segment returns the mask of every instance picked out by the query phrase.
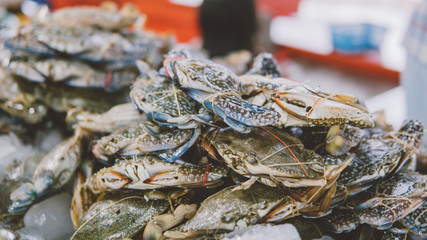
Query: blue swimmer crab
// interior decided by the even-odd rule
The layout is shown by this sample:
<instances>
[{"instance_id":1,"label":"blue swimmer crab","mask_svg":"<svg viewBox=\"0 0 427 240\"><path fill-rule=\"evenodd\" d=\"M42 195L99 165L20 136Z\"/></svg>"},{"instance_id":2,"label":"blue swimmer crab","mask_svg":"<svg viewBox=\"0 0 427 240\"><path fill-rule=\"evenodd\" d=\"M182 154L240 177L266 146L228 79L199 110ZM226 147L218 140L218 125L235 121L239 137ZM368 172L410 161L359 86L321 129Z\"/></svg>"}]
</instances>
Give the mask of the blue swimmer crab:
<instances>
[{"instance_id":1,"label":"blue swimmer crab","mask_svg":"<svg viewBox=\"0 0 427 240\"><path fill-rule=\"evenodd\" d=\"M54 24L64 26L94 26L109 30L120 30L128 27L136 21L140 14L137 8L131 4L124 4L119 11L117 5L113 2L103 2L99 7L91 6L75 6L62 8L55 11L50 15L47 15L47 11L44 9L39 11L34 20L46 24Z\"/></svg>"},{"instance_id":2,"label":"blue swimmer crab","mask_svg":"<svg viewBox=\"0 0 427 240\"><path fill-rule=\"evenodd\" d=\"M220 234L247 227L255 224L263 220L274 208L296 204L293 200L279 189L266 186L255 182L249 189L245 189L234 190L234 185L226 188L210 196L202 202L194 217L182 225L173 230L166 231L164 234L167 238L180 239L185 239ZM290 207L287 216L297 215L297 209Z\"/></svg>"},{"instance_id":3,"label":"blue swimmer crab","mask_svg":"<svg viewBox=\"0 0 427 240\"><path fill-rule=\"evenodd\" d=\"M5 170L5 174L0 181L0 188L2 193L0 196L0 227L4 227L12 229L17 229L22 227L22 222L25 212L9 213L8 208L12 202L9 198L10 193L23 184L31 180L35 170L36 170L37 166L45 155L46 154L37 154L22 161L17 161L13 163Z\"/></svg>"},{"instance_id":4,"label":"blue swimmer crab","mask_svg":"<svg viewBox=\"0 0 427 240\"><path fill-rule=\"evenodd\" d=\"M172 230L166 231L163 235L168 238L178 239L199 238L204 236L213 237L219 237L224 233L245 228L252 225L259 223L279 222L299 215L306 211L314 211L318 208L312 208L312 206L304 203L298 202L278 188L269 187L259 183L255 183L246 189L239 188L236 190L235 186L228 187L212 195L203 201L193 218L192 218L185 223Z\"/></svg>"},{"instance_id":5,"label":"blue swimmer crab","mask_svg":"<svg viewBox=\"0 0 427 240\"><path fill-rule=\"evenodd\" d=\"M401 220L400 221L400 222L404 227L406 229L415 236L412 237L415 239L419 238L424 239L427 237L427 201L424 201L424 203L414 211L409 214Z\"/></svg>"},{"instance_id":6,"label":"blue swimmer crab","mask_svg":"<svg viewBox=\"0 0 427 240\"><path fill-rule=\"evenodd\" d=\"M158 65L164 50L168 50L171 43L169 38L146 32L125 32L115 33L87 26L64 26L52 24L43 25L41 24L33 24L19 27L15 36L5 40L4 47L14 52L22 51L37 55L52 57L65 56L74 58L80 60L95 63L108 63L117 66L121 66L134 65L136 59L141 59L149 61L153 65Z\"/></svg>"},{"instance_id":7,"label":"blue swimmer crab","mask_svg":"<svg viewBox=\"0 0 427 240\"><path fill-rule=\"evenodd\" d=\"M211 166L213 165L202 166L184 163L180 160L175 161L175 163L168 163L155 156L145 156L127 160L118 161L112 167L104 168L97 172L86 181L86 185L95 193L107 191L113 191L121 189L135 189L139 190L169 187L187 187L216 186L222 184L221 178L227 175L228 169L223 166Z\"/></svg>"},{"instance_id":8,"label":"blue swimmer crab","mask_svg":"<svg viewBox=\"0 0 427 240\"><path fill-rule=\"evenodd\" d=\"M352 160L352 155L345 161L338 164L325 164L321 156L312 151L305 149L301 142L280 129L271 127L264 128L254 128L250 133L246 134L237 133L229 128L209 131L203 139L202 147L206 149L211 156L219 161L224 161L228 166L241 175L252 178L244 183L244 187L257 180L266 185L274 187L280 187L297 200L303 202L312 203L321 197L325 191L332 191L333 185L340 173Z\"/></svg>"},{"instance_id":9,"label":"blue swimmer crab","mask_svg":"<svg viewBox=\"0 0 427 240\"><path fill-rule=\"evenodd\" d=\"M10 74L4 68L0 66L0 108L12 116L17 117L23 119L27 122L32 123L37 123L41 121L46 115L48 110L46 105L42 102L36 99L34 95L23 92L19 87L19 85L15 82Z\"/></svg>"},{"instance_id":10,"label":"blue swimmer crab","mask_svg":"<svg viewBox=\"0 0 427 240\"><path fill-rule=\"evenodd\" d=\"M341 174L337 181L338 185L338 190L334 202L338 202L345 201L346 198L365 190L374 184L376 180L380 179L401 169L412 155L419 145L424 129L420 121L409 121L396 132L386 133L383 137L375 138L363 138L355 149L350 151L355 154L355 158L345 170ZM331 156L330 159L334 159L341 162L338 157Z\"/></svg>"},{"instance_id":11,"label":"blue swimmer crab","mask_svg":"<svg viewBox=\"0 0 427 240\"><path fill-rule=\"evenodd\" d=\"M155 76L146 76L139 79L133 84L130 92L130 96L139 111L147 113L147 117L160 125L173 126L183 129L198 128L198 122L206 123L210 121L212 117L208 112L204 111L199 104L178 88L165 77L157 73ZM139 68L144 70L144 72L150 72L148 64L142 62L138 62Z\"/></svg>"},{"instance_id":12,"label":"blue swimmer crab","mask_svg":"<svg viewBox=\"0 0 427 240\"><path fill-rule=\"evenodd\" d=\"M388 179L384 179L376 184L374 195L375 193L375 196L360 204L356 208L356 213L362 223L366 223L374 226L379 229L386 229L391 227L394 222L398 221L422 205L426 201L427 193L427 176L414 172L400 172Z\"/></svg>"},{"instance_id":13,"label":"blue swimmer crab","mask_svg":"<svg viewBox=\"0 0 427 240\"><path fill-rule=\"evenodd\" d=\"M169 57L164 60L164 65L167 75L187 94L206 108L222 118L222 120L236 131L244 133L248 133L251 126L264 126L271 125L278 121L279 117L278 113L274 110L252 104L242 99L242 87L240 79L233 73L225 67L204 59L197 59L173 57Z\"/></svg>"},{"instance_id":14,"label":"blue swimmer crab","mask_svg":"<svg viewBox=\"0 0 427 240\"><path fill-rule=\"evenodd\" d=\"M31 58L26 60L14 60L9 63L8 70L15 76L20 77L29 81L54 84L62 84L74 87L81 88L102 89L108 92L114 92L130 86L138 74L137 68L133 65L119 69L108 68L106 69L80 62L61 59L45 59L43 60Z\"/></svg>"},{"instance_id":15,"label":"blue swimmer crab","mask_svg":"<svg viewBox=\"0 0 427 240\"><path fill-rule=\"evenodd\" d=\"M83 130L77 129L76 130L73 136L58 145L41 160L35 171L31 182L24 183L9 195L12 203L9 207L9 212L19 212L24 210L42 196L61 187L70 180L81 161L81 155L84 148L85 134Z\"/></svg>"},{"instance_id":16,"label":"blue swimmer crab","mask_svg":"<svg viewBox=\"0 0 427 240\"><path fill-rule=\"evenodd\" d=\"M84 239L121 239L134 237L143 230L147 223L155 217L165 212L171 207L173 208L182 202L182 197L186 192L178 191L174 191L170 193L154 193L155 196L152 199L153 193L145 191L133 191L131 192L120 192L113 194L106 194L90 207L88 211L79 224L71 239L75 240ZM174 210L179 210L179 206Z\"/></svg>"},{"instance_id":17,"label":"blue swimmer crab","mask_svg":"<svg viewBox=\"0 0 427 240\"><path fill-rule=\"evenodd\" d=\"M107 136L105 136L98 140L92 151L97 158L106 161L112 158L121 157L130 157L137 155L155 154L168 162L173 162L184 154L194 143L198 138L201 132L201 128L191 129L175 129L159 126L149 122L143 122L134 125L128 126L118 130Z\"/></svg>"},{"instance_id":18,"label":"blue swimmer crab","mask_svg":"<svg viewBox=\"0 0 427 240\"><path fill-rule=\"evenodd\" d=\"M357 99L353 97L345 95L334 95L312 90L306 85L300 82L284 78L272 78L267 76L257 75L243 75L239 77L244 87L245 94L249 96L248 101L254 104L276 110L279 114L279 120L274 124L280 127L301 126L299 127L312 126L332 126L338 124L348 123L348 124L364 128L373 126L374 124L372 117L365 108L357 103Z\"/></svg>"}]
</instances>

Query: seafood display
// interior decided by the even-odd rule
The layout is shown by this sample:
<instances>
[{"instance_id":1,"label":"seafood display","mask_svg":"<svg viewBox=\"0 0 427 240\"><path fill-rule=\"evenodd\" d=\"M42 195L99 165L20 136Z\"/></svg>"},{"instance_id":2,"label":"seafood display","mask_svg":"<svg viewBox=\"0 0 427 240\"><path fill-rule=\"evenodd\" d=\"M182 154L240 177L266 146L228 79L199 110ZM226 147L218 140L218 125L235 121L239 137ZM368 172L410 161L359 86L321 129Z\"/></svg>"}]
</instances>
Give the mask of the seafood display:
<instances>
[{"instance_id":1,"label":"seafood display","mask_svg":"<svg viewBox=\"0 0 427 240\"><path fill-rule=\"evenodd\" d=\"M275 58L269 53L262 53L253 58L251 66L247 67L251 53L240 52L227 56L226 60L201 58L184 48L174 46L172 38L136 29L132 31L128 28L143 18L133 5L125 5L119 10L113 3L105 3L98 7L69 7L50 13L43 7L30 23L20 26L15 36L1 39L6 58L0 67L0 108L3 119L19 119L30 127L52 117L61 119L62 128L69 129L71 133L48 152L25 159L16 159L0 181L0 238L32 237L25 229L23 218L34 205L60 192L70 192L70 216L74 230L71 239L218 239L248 228L291 223L303 239L328 237L334 239L425 239L427 235L427 175L417 172L415 155L422 141L425 126L418 120L409 120L396 130L380 126L359 99L350 95L326 93L281 75ZM8 120L1 134L13 131Z\"/></svg>"}]
</instances>

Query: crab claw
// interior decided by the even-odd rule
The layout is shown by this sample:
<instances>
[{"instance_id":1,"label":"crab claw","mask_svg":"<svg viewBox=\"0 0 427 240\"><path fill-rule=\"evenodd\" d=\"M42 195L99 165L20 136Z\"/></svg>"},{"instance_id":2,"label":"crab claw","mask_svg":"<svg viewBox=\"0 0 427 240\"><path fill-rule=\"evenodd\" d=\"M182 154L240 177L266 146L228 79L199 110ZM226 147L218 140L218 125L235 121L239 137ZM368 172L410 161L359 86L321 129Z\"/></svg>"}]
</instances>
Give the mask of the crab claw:
<instances>
[{"instance_id":1,"label":"crab claw","mask_svg":"<svg viewBox=\"0 0 427 240\"><path fill-rule=\"evenodd\" d=\"M10 194L10 200L15 201L24 201L32 199L34 199L36 193L34 189L34 185L31 183L26 183L22 185L21 186Z\"/></svg>"},{"instance_id":2,"label":"crab claw","mask_svg":"<svg viewBox=\"0 0 427 240\"><path fill-rule=\"evenodd\" d=\"M101 169L99 173L94 176L96 177L92 177L88 179L87 184L91 190L95 193L98 193L103 191L109 189L115 190L123 188L123 187L132 182L132 179L120 173L114 171L103 169Z\"/></svg>"},{"instance_id":3,"label":"crab claw","mask_svg":"<svg viewBox=\"0 0 427 240\"><path fill-rule=\"evenodd\" d=\"M10 200L14 202L10 205L8 211L13 213L14 212L19 212L23 211L37 198L37 194L32 183L26 183L22 185L17 189L10 194Z\"/></svg>"},{"instance_id":4,"label":"crab claw","mask_svg":"<svg viewBox=\"0 0 427 240\"><path fill-rule=\"evenodd\" d=\"M54 180L54 176L53 172L49 171L43 171L35 178L34 183L34 189L37 194L37 195L41 195L46 192L47 189L52 185Z\"/></svg>"},{"instance_id":5,"label":"crab claw","mask_svg":"<svg viewBox=\"0 0 427 240\"><path fill-rule=\"evenodd\" d=\"M178 169L160 173L153 176L145 180L144 183L147 184L166 186L207 186L211 187L223 184L221 178L227 174L227 168L222 166L212 166L212 168L209 164L206 170L196 169L190 166L183 166Z\"/></svg>"},{"instance_id":6,"label":"crab claw","mask_svg":"<svg viewBox=\"0 0 427 240\"><path fill-rule=\"evenodd\" d=\"M173 213L168 213L156 216L151 220L148 223L145 228L143 235L143 239L145 240L160 239L162 235L163 231L167 230L179 224L185 219L189 219L193 217L197 209L196 204L191 204L187 205L183 204L178 206Z\"/></svg>"}]
</instances>

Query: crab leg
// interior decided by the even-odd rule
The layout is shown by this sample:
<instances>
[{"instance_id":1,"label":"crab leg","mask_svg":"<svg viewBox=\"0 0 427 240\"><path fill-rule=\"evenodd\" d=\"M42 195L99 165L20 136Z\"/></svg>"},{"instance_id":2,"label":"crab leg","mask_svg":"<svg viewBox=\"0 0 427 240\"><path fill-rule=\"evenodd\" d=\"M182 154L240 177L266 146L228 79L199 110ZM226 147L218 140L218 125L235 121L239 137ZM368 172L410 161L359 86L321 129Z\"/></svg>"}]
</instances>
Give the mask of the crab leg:
<instances>
[{"instance_id":1,"label":"crab leg","mask_svg":"<svg viewBox=\"0 0 427 240\"><path fill-rule=\"evenodd\" d=\"M371 115L360 109L341 102L331 100L327 98L308 93L285 92L276 94L273 96L273 100L282 108L289 113L312 124L317 125L329 126L346 123L352 124L361 127L374 127L374 122Z\"/></svg>"},{"instance_id":2,"label":"crab leg","mask_svg":"<svg viewBox=\"0 0 427 240\"><path fill-rule=\"evenodd\" d=\"M156 216L151 220L148 223L145 228L142 239L147 240L161 239L163 231L167 230L181 223L185 219L189 219L193 217L197 209L196 204L182 204L177 207L173 213L168 213Z\"/></svg>"}]
</instances>

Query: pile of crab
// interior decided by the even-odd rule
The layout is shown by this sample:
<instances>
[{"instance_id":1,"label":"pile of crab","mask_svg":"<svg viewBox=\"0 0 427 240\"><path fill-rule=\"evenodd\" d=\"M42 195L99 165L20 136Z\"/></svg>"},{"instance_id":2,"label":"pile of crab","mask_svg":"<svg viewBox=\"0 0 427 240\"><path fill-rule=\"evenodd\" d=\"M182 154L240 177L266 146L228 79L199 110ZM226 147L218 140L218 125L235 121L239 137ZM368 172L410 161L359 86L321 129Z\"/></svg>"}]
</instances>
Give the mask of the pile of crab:
<instances>
[{"instance_id":1,"label":"pile of crab","mask_svg":"<svg viewBox=\"0 0 427 240\"><path fill-rule=\"evenodd\" d=\"M0 109L13 116L21 118L32 124L38 123L46 119L50 112L66 112L73 108L95 112L103 112L115 105L126 102L129 87L137 77L139 72L135 64L136 59L144 60L154 67L159 67L162 62L162 56L169 51L174 41L173 36L162 36L141 29L144 19L134 5L126 4L119 10L113 2L106 2L99 7L74 7L66 8L50 13L46 6L40 8L35 17L27 24L22 24L12 31L8 29L1 32L0 45L0 54L2 65L0 69ZM131 26L135 26L133 31L127 29ZM11 31L15 34L5 34Z\"/></svg>"},{"instance_id":2,"label":"pile of crab","mask_svg":"<svg viewBox=\"0 0 427 240\"><path fill-rule=\"evenodd\" d=\"M21 226L18 218L33 204L52 195L75 177L74 193L71 205L71 215L75 231L70 239L122 239L126 238L147 239L218 239L231 232L258 224L276 224L291 223L298 229L302 239L321 238L324 234L337 239L422 239L427 237L427 176L417 172L415 152L419 148L424 131L423 125L418 121L407 121L397 131L375 123L371 115L358 99L348 95L327 93L316 90L303 83L281 77L275 59L269 53L262 53L253 60L252 68L240 77L224 66L207 59L194 57L184 48L174 48L163 56L163 66L158 69L149 59L135 61L140 76L133 79L129 94L130 102L118 105L101 114L75 107L67 112L67 122L74 130L74 134L45 155L38 155L14 165L0 182L6 200L1 200L9 213L0 215L0 226L16 229ZM26 66L25 78L29 81L28 72L34 72L46 85L59 84L56 78L36 67L37 60L28 60L31 66L17 60L9 64L13 74L18 75L19 66ZM10 44L16 54L48 48L55 57L63 45L38 41L36 47L27 49L18 47L33 39L23 33ZM65 52L70 48L64 47L60 55L85 61L97 59L84 40L79 46L86 46L80 51ZM122 54L116 52L118 46L113 42L98 55L107 60L109 55L116 66L123 63ZM51 25L34 25L39 30ZM9 236L19 237L8 231Z\"/></svg>"}]
</instances>

